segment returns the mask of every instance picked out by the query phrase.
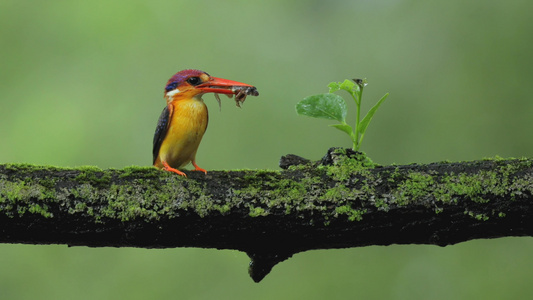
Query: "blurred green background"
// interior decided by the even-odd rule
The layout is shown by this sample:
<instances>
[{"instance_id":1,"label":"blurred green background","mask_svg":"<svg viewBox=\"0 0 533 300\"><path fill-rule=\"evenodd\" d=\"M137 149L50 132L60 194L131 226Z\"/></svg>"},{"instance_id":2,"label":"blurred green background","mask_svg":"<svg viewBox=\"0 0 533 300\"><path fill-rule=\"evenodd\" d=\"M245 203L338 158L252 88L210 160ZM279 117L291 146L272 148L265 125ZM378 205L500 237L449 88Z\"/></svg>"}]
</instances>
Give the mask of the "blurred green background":
<instances>
[{"instance_id":1,"label":"blurred green background","mask_svg":"<svg viewBox=\"0 0 533 300\"><path fill-rule=\"evenodd\" d=\"M182 68L198 68L216 76L257 85L261 96L248 98L242 110L224 96L221 112L212 94L203 96L210 110L210 124L197 156L198 164L205 169L276 168L281 155L291 153L318 160L330 146L351 146L344 133L327 127L328 121L297 116L293 106L305 96L327 91L327 83L357 77L368 77L363 106L365 111L387 91L391 94L370 125L362 148L378 164L470 160L497 155L505 157L533 156L533 140L529 131L533 122L533 102L527 97L533 77L533 12L530 1L406 1L164 1L26 1L0 0L0 163L19 162L65 166L95 165L105 169L151 164L152 137L158 117L164 105L163 90L167 79ZM159 250L17 245L0 245L0 299L381 299L521 299L532 296L533 238L506 238L474 241L443 248L432 246L394 246L305 252L282 263L260 284L253 283L246 273L248 258L240 252L197 249L173 249Z\"/></svg>"}]
</instances>

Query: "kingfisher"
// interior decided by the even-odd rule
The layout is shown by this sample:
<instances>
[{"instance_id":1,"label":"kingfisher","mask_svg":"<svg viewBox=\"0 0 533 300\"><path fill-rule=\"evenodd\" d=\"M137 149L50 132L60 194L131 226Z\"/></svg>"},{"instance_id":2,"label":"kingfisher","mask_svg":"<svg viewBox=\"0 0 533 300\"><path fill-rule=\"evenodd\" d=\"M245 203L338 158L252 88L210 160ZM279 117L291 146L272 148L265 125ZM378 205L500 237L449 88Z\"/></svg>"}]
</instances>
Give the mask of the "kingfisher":
<instances>
[{"instance_id":1,"label":"kingfisher","mask_svg":"<svg viewBox=\"0 0 533 300\"><path fill-rule=\"evenodd\" d=\"M167 104L160 115L153 140L153 166L186 177L185 173L179 170L190 162L194 166L194 170L203 172L207 175L207 171L196 164L196 155L199 145L208 125L208 109L202 98L205 93L214 93L220 105L219 93L231 96L236 95L237 106L248 95L258 96L256 88L247 84L230 80L214 77L203 71L191 69L187 69L177 73L168 80L164 93Z\"/></svg>"}]
</instances>

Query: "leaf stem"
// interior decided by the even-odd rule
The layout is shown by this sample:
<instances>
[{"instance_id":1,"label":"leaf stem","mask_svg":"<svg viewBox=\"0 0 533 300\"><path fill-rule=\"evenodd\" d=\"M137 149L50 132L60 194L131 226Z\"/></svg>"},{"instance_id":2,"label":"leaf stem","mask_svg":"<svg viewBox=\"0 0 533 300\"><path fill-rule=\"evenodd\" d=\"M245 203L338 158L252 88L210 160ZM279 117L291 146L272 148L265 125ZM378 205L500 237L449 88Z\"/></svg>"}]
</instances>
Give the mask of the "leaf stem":
<instances>
[{"instance_id":1,"label":"leaf stem","mask_svg":"<svg viewBox=\"0 0 533 300\"><path fill-rule=\"evenodd\" d=\"M355 140L353 142L353 150L356 151L358 150L359 146L359 131L360 115L360 101L357 101L355 94L351 96L353 96L356 103L357 108L356 109L356 120L354 136Z\"/></svg>"},{"instance_id":2,"label":"leaf stem","mask_svg":"<svg viewBox=\"0 0 533 300\"><path fill-rule=\"evenodd\" d=\"M360 84L356 82L359 87L352 95L356 103L357 109L356 108L357 117L356 115L355 134L355 139L353 142L353 149L354 151L358 151L360 147L363 135L362 134L360 138L360 118L361 108L362 96L364 85L365 84Z\"/></svg>"},{"instance_id":3,"label":"leaf stem","mask_svg":"<svg viewBox=\"0 0 533 300\"><path fill-rule=\"evenodd\" d=\"M360 117L361 108L362 96L364 87L364 83L359 85L360 86L359 93L359 104L357 112L357 133L358 139L357 148L354 150L358 151L360 147L364 133L365 132L361 133L361 135L359 138L360 131L359 133Z\"/></svg>"}]
</instances>

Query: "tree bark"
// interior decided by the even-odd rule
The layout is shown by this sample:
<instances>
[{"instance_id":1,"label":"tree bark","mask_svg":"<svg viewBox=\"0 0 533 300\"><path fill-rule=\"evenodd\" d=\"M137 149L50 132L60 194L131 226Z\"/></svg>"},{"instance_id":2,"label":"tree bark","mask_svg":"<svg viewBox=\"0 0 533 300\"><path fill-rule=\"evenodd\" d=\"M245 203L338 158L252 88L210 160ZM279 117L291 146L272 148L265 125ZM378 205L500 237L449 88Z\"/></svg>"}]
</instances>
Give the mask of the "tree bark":
<instances>
[{"instance_id":1,"label":"tree bark","mask_svg":"<svg viewBox=\"0 0 533 300\"><path fill-rule=\"evenodd\" d=\"M380 166L373 164L364 154L349 150L332 148L321 161L312 162L293 155L284 156L280 163L281 171L250 170L234 171L187 172L188 179L150 167L131 167L120 170L85 167L73 169L14 164L0 165L0 242L32 244L66 244L71 246L167 248L172 247L191 247L233 249L246 252L252 260L248 271L256 283L269 273L273 266L299 252L309 250L397 244L431 244L444 246L473 239L533 235L532 197L533 191L533 161L529 159L496 159L455 163L443 162L424 165Z\"/></svg>"}]
</instances>

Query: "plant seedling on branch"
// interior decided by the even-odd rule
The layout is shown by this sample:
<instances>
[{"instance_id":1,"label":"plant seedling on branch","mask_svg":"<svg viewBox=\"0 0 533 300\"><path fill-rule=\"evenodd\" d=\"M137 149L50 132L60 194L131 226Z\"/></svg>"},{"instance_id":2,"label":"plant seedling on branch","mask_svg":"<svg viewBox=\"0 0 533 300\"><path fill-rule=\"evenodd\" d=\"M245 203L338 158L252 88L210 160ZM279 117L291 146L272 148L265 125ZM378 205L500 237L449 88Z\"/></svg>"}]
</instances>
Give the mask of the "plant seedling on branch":
<instances>
[{"instance_id":1,"label":"plant seedling on branch","mask_svg":"<svg viewBox=\"0 0 533 300\"><path fill-rule=\"evenodd\" d=\"M298 114L317 118L321 118L331 120L336 120L341 123L330 125L348 134L353 142L353 150L358 151L360 147L367 128L372 118L379 107L389 94L387 93L373 106L362 120L360 119L361 111L361 103L363 90L367 83L366 79L353 79L353 82L347 79L343 82L332 82L328 85L329 89L329 93L313 95L305 98L296 105L296 110ZM340 90L345 90L351 95L356 104L357 112L355 130L346 123L347 106L345 100L340 96L332 93Z\"/></svg>"}]
</instances>

